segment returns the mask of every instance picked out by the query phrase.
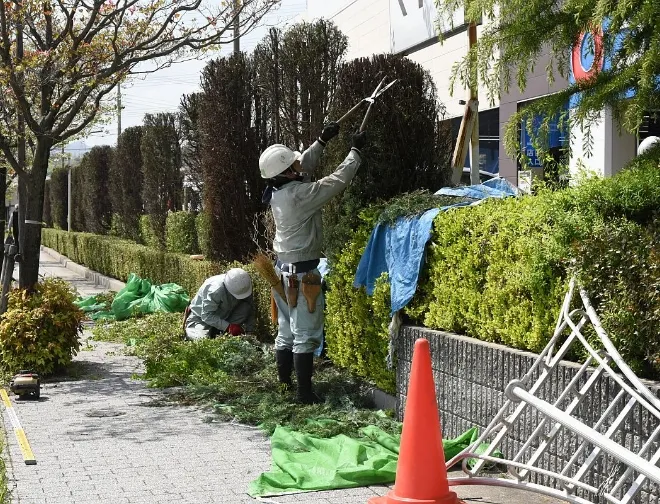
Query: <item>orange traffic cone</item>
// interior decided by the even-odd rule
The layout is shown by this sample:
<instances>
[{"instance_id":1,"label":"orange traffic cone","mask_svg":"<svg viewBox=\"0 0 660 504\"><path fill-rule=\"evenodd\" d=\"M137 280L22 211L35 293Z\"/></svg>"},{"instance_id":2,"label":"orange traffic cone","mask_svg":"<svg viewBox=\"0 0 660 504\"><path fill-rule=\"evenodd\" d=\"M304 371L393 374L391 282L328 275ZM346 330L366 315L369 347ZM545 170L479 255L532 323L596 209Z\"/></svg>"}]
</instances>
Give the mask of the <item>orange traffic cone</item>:
<instances>
[{"instance_id":1,"label":"orange traffic cone","mask_svg":"<svg viewBox=\"0 0 660 504\"><path fill-rule=\"evenodd\" d=\"M456 504L460 503L455 493L449 490L435 390L431 364L429 342L425 339L418 339L415 344L406 406L394 489L383 497L370 498L367 504Z\"/></svg>"}]
</instances>

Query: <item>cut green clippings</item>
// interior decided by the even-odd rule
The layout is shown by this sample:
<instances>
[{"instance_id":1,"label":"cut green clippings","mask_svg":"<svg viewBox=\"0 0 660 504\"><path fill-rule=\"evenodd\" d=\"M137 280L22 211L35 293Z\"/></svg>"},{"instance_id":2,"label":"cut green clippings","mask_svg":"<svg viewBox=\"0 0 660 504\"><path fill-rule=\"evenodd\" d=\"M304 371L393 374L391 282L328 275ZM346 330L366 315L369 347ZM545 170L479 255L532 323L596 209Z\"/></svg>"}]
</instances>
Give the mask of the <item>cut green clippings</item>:
<instances>
[{"instance_id":1,"label":"cut green clippings","mask_svg":"<svg viewBox=\"0 0 660 504\"><path fill-rule=\"evenodd\" d=\"M389 433L400 433L400 424L392 418L392 412L387 413L373 409L366 384L346 371L333 366L327 361L317 361L314 378L315 390L324 400L323 404L303 406L295 403L294 391L284 392L278 381L272 347L241 337L222 337L191 342L182 339L180 317L169 314L155 314L141 318L99 326L93 330L95 339L110 341L121 341L131 345L133 353L144 361L146 371L144 376L152 387L182 387L175 397L184 402L210 404L214 412L211 421L234 421L259 426L270 434L278 424L319 436L327 437L342 433L358 437L361 426L376 425Z\"/></svg>"},{"instance_id":2,"label":"cut green clippings","mask_svg":"<svg viewBox=\"0 0 660 504\"><path fill-rule=\"evenodd\" d=\"M474 200L467 198L452 196L435 195L425 190L421 190L403 194L390 200L382 207L383 209L378 218L378 222L392 224L396 222L399 217L410 217L421 214L430 209L436 208L474 201Z\"/></svg>"},{"instance_id":3,"label":"cut green clippings","mask_svg":"<svg viewBox=\"0 0 660 504\"><path fill-rule=\"evenodd\" d=\"M182 314L178 313L158 313L145 317L136 317L124 321L116 322L99 323L92 330L93 338L98 341L102 341L124 343L130 346L134 346L138 340L158 338L159 340L166 341L180 340L182 336Z\"/></svg>"}]
</instances>

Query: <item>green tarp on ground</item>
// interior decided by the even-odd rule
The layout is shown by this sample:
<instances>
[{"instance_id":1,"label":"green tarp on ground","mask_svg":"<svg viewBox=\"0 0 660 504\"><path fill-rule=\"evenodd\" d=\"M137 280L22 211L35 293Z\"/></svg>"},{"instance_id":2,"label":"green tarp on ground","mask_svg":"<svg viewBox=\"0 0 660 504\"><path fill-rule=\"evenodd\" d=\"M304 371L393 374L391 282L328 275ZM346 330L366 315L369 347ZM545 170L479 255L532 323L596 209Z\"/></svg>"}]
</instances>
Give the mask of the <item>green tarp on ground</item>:
<instances>
[{"instance_id":1,"label":"green tarp on ground","mask_svg":"<svg viewBox=\"0 0 660 504\"><path fill-rule=\"evenodd\" d=\"M153 285L147 280L142 279L134 274L130 274L125 287L116 294L109 311L106 310L106 305L98 300L96 295L79 299L75 303L94 320L106 319L115 320L124 320L137 313L147 314L158 312L167 312L172 313L183 312L191 300L183 287L173 283L158 285Z\"/></svg>"},{"instance_id":2,"label":"green tarp on ground","mask_svg":"<svg viewBox=\"0 0 660 504\"><path fill-rule=\"evenodd\" d=\"M264 473L251 483L248 492L252 496L273 496L289 493L347 488L393 483L395 479L400 440L400 436L393 436L374 426L368 426L360 430L365 439L356 439L341 435L326 439L316 437L293 431L283 427L277 427L271 439L273 468L270 472ZM457 438L443 440L446 461L450 459L466 448L478 438L478 429L474 427Z\"/></svg>"}]
</instances>

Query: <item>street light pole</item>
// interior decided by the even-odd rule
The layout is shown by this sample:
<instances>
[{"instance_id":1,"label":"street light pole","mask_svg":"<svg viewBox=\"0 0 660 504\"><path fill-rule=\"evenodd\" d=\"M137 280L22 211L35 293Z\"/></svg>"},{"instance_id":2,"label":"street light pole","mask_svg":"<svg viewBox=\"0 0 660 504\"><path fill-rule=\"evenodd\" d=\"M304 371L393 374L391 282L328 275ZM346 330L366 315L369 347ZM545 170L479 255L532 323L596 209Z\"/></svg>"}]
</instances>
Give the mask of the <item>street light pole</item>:
<instances>
[{"instance_id":1,"label":"street light pole","mask_svg":"<svg viewBox=\"0 0 660 504\"><path fill-rule=\"evenodd\" d=\"M67 231L70 232L72 231L72 181L71 166L69 163L68 170L68 193L67 204L68 202L67 211Z\"/></svg>"},{"instance_id":2,"label":"street light pole","mask_svg":"<svg viewBox=\"0 0 660 504\"><path fill-rule=\"evenodd\" d=\"M240 31L240 27L239 16L238 12L240 7L240 0L234 0L234 12L235 14L233 30L234 36L234 53L237 54L240 52L240 37L239 39Z\"/></svg>"}]
</instances>

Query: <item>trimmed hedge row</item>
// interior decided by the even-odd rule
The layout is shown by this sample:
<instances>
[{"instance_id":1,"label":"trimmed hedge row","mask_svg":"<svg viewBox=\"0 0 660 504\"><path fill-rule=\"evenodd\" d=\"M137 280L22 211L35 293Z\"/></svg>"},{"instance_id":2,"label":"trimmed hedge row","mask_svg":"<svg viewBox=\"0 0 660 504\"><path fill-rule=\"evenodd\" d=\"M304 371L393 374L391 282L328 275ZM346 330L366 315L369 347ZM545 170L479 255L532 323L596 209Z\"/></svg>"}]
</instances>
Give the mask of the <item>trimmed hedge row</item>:
<instances>
[{"instance_id":1,"label":"trimmed hedge row","mask_svg":"<svg viewBox=\"0 0 660 504\"><path fill-rule=\"evenodd\" d=\"M407 321L435 329L446 330L531 351L541 351L552 334L571 274L575 272L587 290L607 330L623 356L635 371L645 377L660 377L660 225L656 222L660 212L660 171L655 160L637 160L629 169L610 179L593 179L566 190L503 200L489 200L477 206L440 213L435 221L426 263L416 297L405 311ZM354 274L375 220L370 212L362 212L363 223L337 260L329 277L327 338L329 356L338 364L350 368L388 390L393 390L394 374L385 370L384 357L387 351L389 314L389 285L385 280L372 298L368 298L362 289L353 289Z\"/></svg>"},{"instance_id":2,"label":"trimmed hedge row","mask_svg":"<svg viewBox=\"0 0 660 504\"><path fill-rule=\"evenodd\" d=\"M82 264L99 273L125 281L132 272L157 284L174 282L182 286L193 296L206 278L223 272L232 267L242 267L251 275L257 313L257 335L264 341L273 339L274 329L270 320L270 287L258 274L252 265L241 265L237 263L223 263L194 260L185 255L169 253L116 238L85 233L73 233L51 229L42 229L42 245L53 249L77 263Z\"/></svg>"}]
</instances>

